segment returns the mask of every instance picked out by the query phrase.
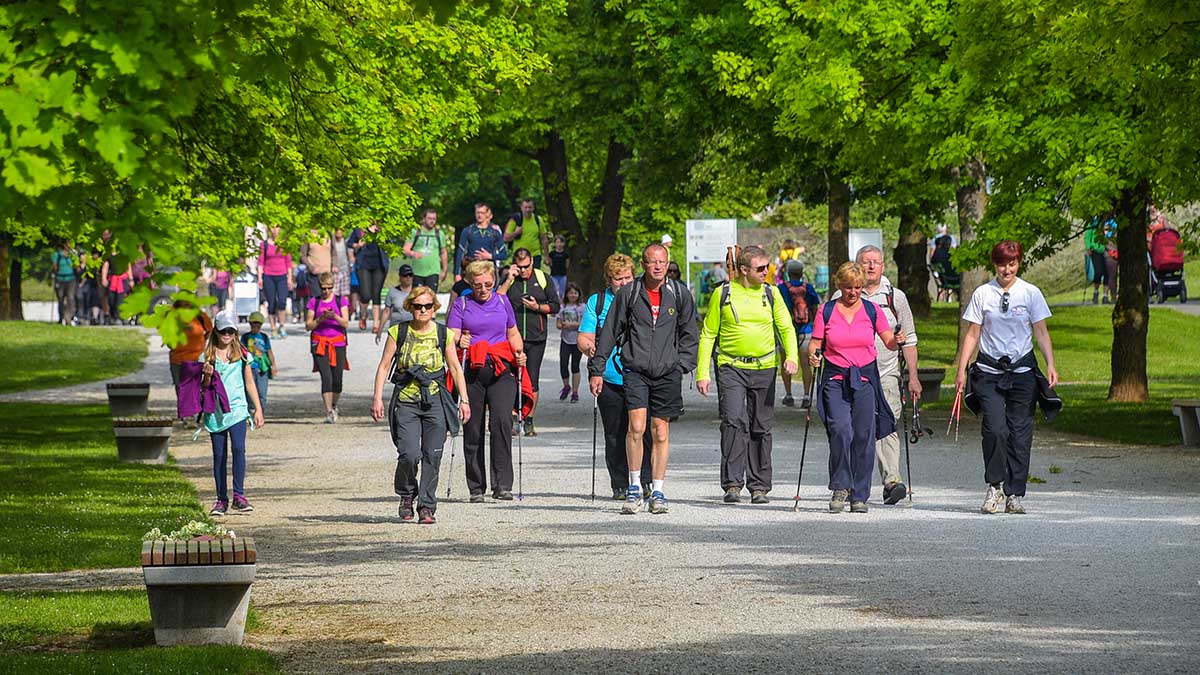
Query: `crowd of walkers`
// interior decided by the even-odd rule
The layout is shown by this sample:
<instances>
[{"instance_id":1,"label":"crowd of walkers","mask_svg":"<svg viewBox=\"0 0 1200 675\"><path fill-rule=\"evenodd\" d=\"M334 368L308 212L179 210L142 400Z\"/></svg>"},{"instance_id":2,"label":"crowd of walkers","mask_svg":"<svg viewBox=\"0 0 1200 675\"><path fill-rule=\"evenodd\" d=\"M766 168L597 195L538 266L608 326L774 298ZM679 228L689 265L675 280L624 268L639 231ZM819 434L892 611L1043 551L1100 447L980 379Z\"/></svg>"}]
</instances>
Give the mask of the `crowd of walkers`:
<instances>
[{"instance_id":1,"label":"crowd of walkers","mask_svg":"<svg viewBox=\"0 0 1200 675\"><path fill-rule=\"evenodd\" d=\"M148 279L153 265L153 258L142 246L138 259L122 265L116 256L106 253L106 245L112 234L106 229L101 235L101 245L93 250L80 249L64 241L50 253L51 271L56 299L56 322L65 325L108 325L135 324L138 317L126 318L121 316L121 305L136 284Z\"/></svg>"},{"instance_id":2,"label":"crowd of walkers","mask_svg":"<svg viewBox=\"0 0 1200 675\"><path fill-rule=\"evenodd\" d=\"M585 378L603 433L604 456L612 495L626 514L667 512L671 426L683 413L683 379L693 372L699 394L718 396L721 492L726 503L769 503L777 478L772 461L776 402L796 406L793 377L801 375L800 406L821 418L829 441L829 511L866 512L876 483L884 505L896 505L913 491L901 475L902 422L919 423L918 334L906 296L886 278L883 251L868 245L835 271L830 300L822 302L797 256L774 259L756 245L735 250L708 297L703 320L664 243L646 246L637 262L620 252L603 261L604 289L587 297L570 280L565 241L548 233L529 201L501 228L487 205L476 205L475 222L462 231L452 255L436 224L436 212L427 210L407 243L396 287L381 289L388 260L369 228L344 239L337 231L300 252L309 281L298 285L288 256L277 249L274 230L259 252L258 278L267 298L267 313L253 312L248 333L236 339L236 314L220 312L212 322L199 310L170 359L181 402L199 394L204 427L212 437L217 498L212 513L252 509L243 492L246 420L262 425L268 385L277 368L270 338L282 336L287 312L279 297L307 285L303 314L327 423L337 424L353 311L383 346L375 377L370 415L387 422L398 454L394 482L401 521L436 522L439 469L448 435L460 433L469 502L520 499L523 491L520 438L537 436L540 371L554 321L559 341L560 401L578 402ZM976 290L963 317L968 326L955 379L957 397L982 418L986 512L1024 513L1035 407L1052 417L1061 407L1047 320L1051 314L1039 289L1018 277L1023 253L1019 244L1005 240L990 253L997 277ZM444 323L438 323L438 284L455 278ZM224 456L233 455L233 501L225 488ZM214 402L204 398L214 380L225 387ZM1035 341L1044 358L1044 375L1033 352ZM784 396L777 398L778 376L783 375Z\"/></svg>"}]
</instances>

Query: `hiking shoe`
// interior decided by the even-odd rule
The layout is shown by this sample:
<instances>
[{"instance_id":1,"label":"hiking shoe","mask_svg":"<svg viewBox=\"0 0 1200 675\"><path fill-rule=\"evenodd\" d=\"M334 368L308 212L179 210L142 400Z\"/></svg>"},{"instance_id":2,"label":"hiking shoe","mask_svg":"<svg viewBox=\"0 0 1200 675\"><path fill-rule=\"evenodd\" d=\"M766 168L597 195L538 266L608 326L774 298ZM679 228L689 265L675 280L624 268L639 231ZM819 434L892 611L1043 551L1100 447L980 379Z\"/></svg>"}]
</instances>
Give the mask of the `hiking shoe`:
<instances>
[{"instance_id":1,"label":"hiking shoe","mask_svg":"<svg viewBox=\"0 0 1200 675\"><path fill-rule=\"evenodd\" d=\"M812 402L811 397L806 395L802 398L801 409L807 409L811 408Z\"/></svg>"},{"instance_id":2,"label":"hiking shoe","mask_svg":"<svg viewBox=\"0 0 1200 675\"><path fill-rule=\"evenodd\" d=\"M564 385L560 391L559 400L566 400L568 396L571 392L571 389L569 385Z\"/></svg>"},{"instance_id":3,"label":"hiking shoe","mask_svg":"<svg viewBox=\"0 0 1200 675\"><path fill-rule=\"evenodd\" d=\"M398 514L401 520L405 522L411 522L414 518L413 499L410 497L402 497L399 505Z\"/></svg>"},{"instance_id":4,"label":"hiking shoe","mask_svg":"<svg viewBox=\"0 0 1200 675\"><path fill-rule=\"evenodd\" d=\"M640 512L643 504L642 493L640 487L635 486L631 486L627 489L625 500L620 513L630 515Z\"/></svg>"},{"instance_id":5,"label":"hiking shoe","mask_svg":"<svg viewBox=\"0 0 1200 675\"><path fill-rule=\"evenodd\" d=\"M227 502L217 499L214 503L209 513L210 516L225 516L228 506Z\"/></svg>"},{"instance_id":6,"label":"hiking shoe","mask_svg":"<svg viewBox=\"0 0 1200 675\"><path fill-rule=\"evenodd\" d=\"M851 501L850 512L853 513L868 513L868 507L867 502L863 501Z\"/></svg>"},{"instance_id":7,"label":"hiking shoe","mask_svg":"<svg viewBox=\"0 0 1200 675\"><path fill-rule=\"evenodd\" d=\"M661 514L669 512L668 501L665 495L662 491L655 491L651 493L649 505L649 512L652 514Z\"/></svg>"},{"instance_id":8,"label":"hiking shoe","mask_svg":"<svg viewBox=\"0 0 1200 675\"><path fill-rule=\"evenodd\" d=\"M980 509L983 514L994 514L999 510L1001 502L1004 500L1004 494L999 485L989 485L983 504Z\"/></svg>"},{"instance_id":9,"label":"hiking shoe","mask_svg":"<svg viewBox=\"0 0 1200 675\"><path fill-rule=\"evenodd\" d=\"M482 503L486 500L483 494L471 494L469 498L469 503Z\"/></svg>"},{"instance_id":10,"label":"hiking shoe","mask_svg":"<svg viewBox=\"0 0 1200 675\"><path fill-rule=\"evenodd\" d=\"M795 407L795 398L791 395L785 395L781 401L782 405L789 407Z\"/></svg>"},{"instance_id":11,"label":"hiking shoe","mask_svg":"<svg viewBox=\"0 0 1200 675\"><path fill-rule=\"evenodd\" d=\"M896 482L884 486L884 504L893 505L901 501L907 494L907 488L903 482Z\"/></svg>"},{"instance_id":12,"label":"hiking shoe","mask_svg":"<svg viewBox=\"0 0 1200 675\"><path fill-rule=\"evenodd\" d=\"M524 435L527 437L536 437L537 433L534 427L533 418L527 418L524 422Z\"/></svg>"},{"instance_id":13,"label":"hiking shoe","mask_svg":"<svg viewBox=\"0 0 1200 675\"><path fill-rule=\"evenodd\" d=\"M423 507L419 509L419 517L418 524L425 525L431 525L436 523L436 519L433 510L427 507Z\"/></svg>"},{"instance_id":14,"label":"hiking shoe","mask_svg":"<svg viewBox=\"0 0 1200 675\"><path fill-rule=\"evenodd\" d=\"M726 503L740 503L740 497L741 487L730 487L726 488L723 500Z\"/></svg>"},{"instance_id":15,"label":"hiking shoe","mask_svg":"<svg viewBox=\"0 0 1200 675\"><path fill-rule=\"evenodd\" d=\"M337 406L334 406L331 412L332 418L333 423L336 424L339 420L340 412Z\"/></svg>"},{"instance_id":16,"label":"hiking shoe","mask_svg":"<svg viewBox=\"0 0 1200 675\"><path fill-rule=\"evenodd\" d=\"M243 495L235 495L232 500L231 509L238 512L247 513L254 511L254 508Z\"/></svg>"},{"instance_id":17,"label":"hiking shoe","mask_svg":"<svg viewBox=\"0 0 1200 675\"><path fill-rule=\"evenodd\" d=\"M751 500L751 504L766 504L770 502L767 496L767 492L763 490L752 491Z\"/></svg>"},{"instance_id":18,"label":"hiking shoe","mask_svg":"<svg viewBox=\"0 0 1200 675\"><path fill-rule=\"evenodd\" d=\"M1005 512L1012 514L1025 514L1026 511L1021 502L1021 497L1014 495L1010 495L1006 497L1005 508Z\"/></svg>"},{"instance_id":19,"label":"hiking shoe","mask_svg":"<svg viewBox=\"0 0 1200 675\"><path fill-rule=\"evenodd\" d=\"M626 497L626 489L614 489L612 497L614 501L624 501Z\"/></svg>"},{"instance_id":20,"label":"hiking shoe","mask_svg":"<svg viewBox=\"0 0 1200 675\"><path fill-rule=\"evenodd\" d=\"M578 403L579 399L579 397L578 392L572 392L570 399L571 404L572 403Z\"/></svg>"},{"instance_id":21,"label":"hiking shoe","mask_svg":"<svg viewBox=\"0 0 1200 675\"><path fill-rule=\"evenodd\" d=\"M334 424L336 421L335 416L332 410L328 410L324 422L326 424Z\"/></svg>"},{"instance_id":22,"label":"hiking shoe","mask_svg":"<svg viewBox=\"0 0 1200 675\"><path fill-rule=\"evenodd\" d=\"M493 498L497 500L507 501L511 501L514 499L511 490L498 490L493 493Z\"/></svg>"},{"instance_id":23,"label":"hiking shoe","mask_svg":"<svg viewBox=\"0 0 1200 675\"><path fill-rule=\"evenodd\" d=\"M832 491L831 498L829 504L829 509L831 513L842 513L849 495L849 491L844 489Z\"/></svg>"}]
</instances>

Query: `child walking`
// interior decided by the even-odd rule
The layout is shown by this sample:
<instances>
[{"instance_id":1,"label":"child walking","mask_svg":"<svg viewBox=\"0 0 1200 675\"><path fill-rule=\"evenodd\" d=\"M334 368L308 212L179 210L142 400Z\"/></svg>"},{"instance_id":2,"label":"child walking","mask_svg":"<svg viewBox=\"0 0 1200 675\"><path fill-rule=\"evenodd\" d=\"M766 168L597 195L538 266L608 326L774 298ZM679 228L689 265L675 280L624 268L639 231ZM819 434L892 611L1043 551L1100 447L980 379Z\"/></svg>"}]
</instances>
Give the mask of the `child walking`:
<instances>
[{"instance_id":1,"label":"child walking","mask_svg":"<svg viewBox=\"0 0 1200 675\"><path fill-rule=\"evenodd\" d=\"M253 511L253 507L244 496L245 458L247 420L251 419L247 398L254 407L253 423L256 428L264 425L261 401L258 396L248 354L237 340L236 316L229 312L220 312L215 319L213 331L201 359L204 363L201 386L204 391L214 384L214 380L221 385L227 398L228 413L220 403L214 412L202 414L203 427L210 433L213 452L213 467L217 496L210 512L211 516L223 516L228 509L245 513ZM227 486L227 456L232 449L233 481L233 502L229 501Z\"/></svg>"},{"instance_id":2,"label":"child walking","mask_svg":"<svg viewBox=\"0 0 1200 675\"><path fill-rule=\"evenodd\" d=\"M581 353L577 345L580 324L585 308L580 287L573 282L565 284L564 299L556 323L560 331L560 373L563 383L559 398L564 401L570 393L571 403L579 402L578 391L580 380L580 369ZM568 374L570 374L570 381L568 384Z\"/></svg>"},{"instance_id":3,"label":"child walking","mask_svg":"<svg viewBox=\"0 0 1200 675\"><path fill-rule=\"evenodd\" d=\"M269 379L273 379L276 371L276 362L269 336L261 330L266 317L260 311L255 311L247 318L250 325L250 331L242 335L241 343L250 357L254 383L258 394L259 402L265 407Z\"/></svg>"}]
</instances>

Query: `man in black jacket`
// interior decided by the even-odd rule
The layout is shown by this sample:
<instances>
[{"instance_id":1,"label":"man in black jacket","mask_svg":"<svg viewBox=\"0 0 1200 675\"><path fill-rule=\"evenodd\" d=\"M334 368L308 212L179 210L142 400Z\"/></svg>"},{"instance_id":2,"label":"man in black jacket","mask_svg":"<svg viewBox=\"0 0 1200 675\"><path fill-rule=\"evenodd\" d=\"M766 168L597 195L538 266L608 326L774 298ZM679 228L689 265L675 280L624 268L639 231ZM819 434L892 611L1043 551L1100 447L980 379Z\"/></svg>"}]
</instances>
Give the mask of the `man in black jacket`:
<instances>
[{"instance_id":1,"label":"man in black jacket","mask_svg":"<svg viewBox=\"0 0 1200 675\"><path fill-rule=\"evenodd\" d=\"M528 437L537 436L533 421L538 399L540 369L544 356L548 332L548 316L560 310L560 299L553 284L542 270L536 267L529 249L520 247L515 253L507 277L500 286L499 292L506 295L513 306L515 321L525 343L526 368L533 390L533 406L524 423L524 434ZM521 432L514 426L513 435Z\"/></svg>"},{"instance_id":2,"label":"man in black jacket","mask_svg":"<svg viewBox=\"0 0 1200 675\"><path fill-rule=\"evenodd\" d=\"M590 386L594 395L599 395L606 360L614 349L618 349L623 370L629 421L626 448L630 477L623 514L638 513L643 502L641 472L631 470L642 465L642 439L649 416L653 440L652 459L652 485L649 508L651 513L667 513L668 505L663 488L669 452L669 422L682 414L681 377L697 366L698 332L695 307L690 291L679 282L667 279L668 257L666 247L653 243L642 251L642 263L645 271L641 278L623 287L615 295L606 320L597 337L596 352L589 361Z\"/></svg>"}]
</instances>

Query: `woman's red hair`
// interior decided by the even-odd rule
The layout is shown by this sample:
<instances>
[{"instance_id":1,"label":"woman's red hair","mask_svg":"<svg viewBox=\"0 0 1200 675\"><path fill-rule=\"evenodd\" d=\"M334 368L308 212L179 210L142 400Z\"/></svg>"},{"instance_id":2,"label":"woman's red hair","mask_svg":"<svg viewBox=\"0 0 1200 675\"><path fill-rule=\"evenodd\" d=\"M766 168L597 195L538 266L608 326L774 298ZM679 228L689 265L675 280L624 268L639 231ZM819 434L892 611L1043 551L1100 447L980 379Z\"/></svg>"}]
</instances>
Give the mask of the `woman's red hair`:
<instances>
[{"instance_id":1,"label":"woman's red hair","mask_svg":"<svg viewBox=\"0 0 1200 675\"><path fill-rule=\"evenodd\" d=\"M1015 260L1021 262L1023 255L1023 250L1020 243L1012 240L1002 240L995 245L992 250L990 256L991 262L995 265L1005 265Z\"/></svg>"}]
</instances>

